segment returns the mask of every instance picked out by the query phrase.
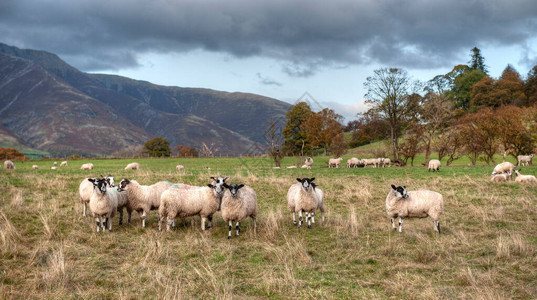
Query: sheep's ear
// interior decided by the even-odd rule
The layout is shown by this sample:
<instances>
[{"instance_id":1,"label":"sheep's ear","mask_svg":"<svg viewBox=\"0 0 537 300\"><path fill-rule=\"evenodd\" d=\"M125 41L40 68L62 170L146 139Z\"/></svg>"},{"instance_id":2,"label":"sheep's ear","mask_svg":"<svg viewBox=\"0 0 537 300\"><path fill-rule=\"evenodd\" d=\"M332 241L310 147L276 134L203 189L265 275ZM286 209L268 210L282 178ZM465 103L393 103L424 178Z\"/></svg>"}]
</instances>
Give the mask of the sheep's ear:
<instances>
[{"instance_id":1,"label":"sheep's ear","mask_svg":"<svg viewBox=\"0 0 537 300\"><path fill-rule=\"evenodd\" d=\"M396 190L396 186L392 184L391 186L393 190Z\"/></svg>"},{"instance_id":2,"label":"sheep's ear","mask_svg":"<svg viewBox=\"0 0 537 300\"><path fill-rule=\"evenodd\" d=\"M89 180L90 182L95 183L95 180L97 179L92 178L88 178L88 182Z\"/></svg>"},{"instance_id":3,"label":"sheep's ear","mask_svg":"<svg viewBox=\"0 0 537 300\"><path fill-rule=\"evenodd\" d=\"M237 189L239 189L245 186L244 184L239 184L241 185L238 185Z\"/></svg>"},{"instance_id":4,"label":"sheep's ear","mask_svg":"<svg viewBox=\"0 0 537 300\"><path fill-rule=\"evenodd\" d=\"M213 188L213 185L211 184L206 185L211 188Z\"/></svg>"},{"instance_id":5,"label":"sheep's ear","mask_svg":"<svg viewBox=\"0 0 537 300\"><path fill-rule=\"evenodd\" d=\"M315 177L314 177L310 179L310 182L315 180Z\"/></svg>"},{"instance_id":6,"label":"sheep's ear","mask_svg":"<svg viewBox=\"0 0 537 300\"><path fill-rule=\"evenodd\" d=\"M227 176L222 180L225 182L228 180L229 180L229 176Z\"/></svg>"},{"instance_id":7,"label":"sheep's ear","mask_svg":"<svg viewBox=\"0 0 537 300\"><path fill-rule=\"evenodd\" d=\"M299 182L301 182L303 181L299 178L297 178L295 179Z\"/></svg>"},{"instance_id":8,"label":"sheep's ear","mask_svg":"<svg viewBox=\"0 0 537 300\"><path fill-rule=\"evenodd\" d=\"M403 186L404 189L406 189L406 186Z\"/></svg>"}]
</instances>

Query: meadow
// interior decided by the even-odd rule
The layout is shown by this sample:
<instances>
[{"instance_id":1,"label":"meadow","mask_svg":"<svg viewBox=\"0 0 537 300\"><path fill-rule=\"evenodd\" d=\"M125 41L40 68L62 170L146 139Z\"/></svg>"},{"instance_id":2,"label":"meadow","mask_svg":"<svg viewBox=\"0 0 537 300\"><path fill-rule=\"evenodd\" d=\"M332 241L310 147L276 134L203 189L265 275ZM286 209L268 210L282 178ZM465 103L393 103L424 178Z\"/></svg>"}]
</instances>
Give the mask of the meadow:
<instances>
[{"instance_id":1,"label":"meadow","mask_svg":"<svg viewBox=\"0 0 537 300\"><path fill-rule=\"evenodd\" d=\"M433 174L419 164L423 159L418 157L414 167L326 169L327 157L315 157L313 169L273 169L270 160L261 158L232 158L93 160L95 170L81 171L80 165L91 160L69 161L69 166L56 171L50 170L51 161L16 163L17 170L0 170L0 298L31 299L83 298L87 299L190 298L269 298L452 299L537 299L537 185L490 182L491 165L470 166L463 158ZM135 179L144 185L163 180L198 185L206 185L210 176L220 175L231 176L231 183L245 183L257 191L259 211L257 231L249 219L241 225L241 236L227 241L227 226L217 212L213 229L202 233L198 217L194 226L180 223L176 231L157 232L158 212L152 211L148 216L146 229L141 228L138 213L133 213L132 224L118 225L118 217L113 219L113 232L96 232L93 218L83 216L78 194L78 186L82 178L112 174L118 183L121 178ZM442 234L435 233L430 219L406 219L401 233L392 230L385 208L385 199L391 184L406 185L409 190L427 189L439 192L444 196L444 215L440 218ZM325 193L326 221L321 222L319 213L311 230L294 227L286 207L286 192L296 177L314 177ZM140 162L141 170L125 172L124 166L133 161ZM523 167L523 174L537 174L537 167ZM295 165L296 158L285 158L283 165ZM184 171L175 171L177 163L186 166ZM31 170L31 164L39 164L40 170Z\"/></svg>"}]
</instances>

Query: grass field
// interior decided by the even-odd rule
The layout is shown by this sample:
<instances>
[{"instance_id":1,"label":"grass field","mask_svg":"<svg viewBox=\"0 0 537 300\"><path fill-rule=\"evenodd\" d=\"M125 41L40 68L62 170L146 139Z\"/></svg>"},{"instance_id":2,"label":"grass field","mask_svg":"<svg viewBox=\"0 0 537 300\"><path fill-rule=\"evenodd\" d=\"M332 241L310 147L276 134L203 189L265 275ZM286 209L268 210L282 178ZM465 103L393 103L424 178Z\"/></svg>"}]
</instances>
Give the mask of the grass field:
<instances>
[{"instance_id":1,"label":"grass field","mask_svg":"<svg viewBox=\"0 0 537 300\"><path fill-rule=\"evenodd\" d=\"M329 169L324 167L328 158L316 157L313 169L273 169L270 160L255 158L181 159L137 159L142 170L125 172L124 166L133 160L92 160L96 168L91 171L79 170L80 165L88 161L70 161L68 167L52 172L50 161L18 163L16 170L0 170L0 298L88 298L92 299L177 298L313 298L482 299L537 299L537 186L513 183L493 183L488 180L493 166L469 167L464 159L455 162L455 166L441 169L440 173L429 173L424 167L348 169ZM201 233L198 217L195 227L180 225L175 232L157 232L158 213L154 211L148 215L146 230L141 228L138 214L134 213L132 224L119 226L116 216L113 232L95 233L93 217L83 218L77 187L84 177L113 174L118 182L124 176L148 185L160 180L200 185L207 185L209 176L218 175L232 176L231 182L248 184L257 191L259 211L257 232L253 231L251 219L242 224L240 237L227 240L227 228L217 212L214 229ZM409 190L428 189L440 192L444 196L445 212L441 219L442 235L434 233L430 219L406 219L401 233L393 232L385 211L385 199L391 183L407 186ZM328 212L324 224L318 216L311 230L294 227L286 208L286 194L295 177L314 177L324 192ZM523 174L537 174L537 167L523 167ZM294 165L297 159L285 158L283 165ZM184 173L174 170L177 163L186 166ZM39 164L40 170L31 170L31 164Z\"/></svg>"}]
</instances>

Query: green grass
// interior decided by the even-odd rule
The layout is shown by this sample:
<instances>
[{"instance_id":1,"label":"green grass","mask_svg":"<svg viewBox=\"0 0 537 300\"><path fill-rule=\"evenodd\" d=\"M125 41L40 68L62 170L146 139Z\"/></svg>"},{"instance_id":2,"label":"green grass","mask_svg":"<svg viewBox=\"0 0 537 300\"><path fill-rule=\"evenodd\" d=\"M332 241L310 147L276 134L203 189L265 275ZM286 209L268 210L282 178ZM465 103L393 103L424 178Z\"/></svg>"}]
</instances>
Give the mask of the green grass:
<instances>
[{"instance_id":1,"label":"green grass","mask_svg":"<svg viewBox=\"0 0 537 300\"><path fill-rule=\"evenodd\" d=\"M533 299L537 297L537 216L537 187L512 182L496 184L488 180L493 166L467 166L468 161L460 159L453 167L442 167L439 173L427 172L426 167L335 169L326 169L327 157L315 157L313 169L272 169L271 160L258 158L136 159L142 167L137 171L123 171L130 159L69 161L69 167L50 171L51 161L16 163L17 170L0 170L0 298L239 298L264 297L277 298L406 298L427 299L442 298ZM132 224L119 226L115 217L113 233L96 233L92 218L84 218L78 196L78 186L83 177L113 174L117 181L125 176L147 185L162 180L199 185L208 184L208 176L229 175L232 182L249 184L257 191L259 208L258 228L254 233L250 219L243 223L240 237L227 241L227 227L217 212L214 229L201 233L198 217L194 227L180 225L176 231L165 233L156 231L158 212L149 213L146 230L141 228L138 215L134 213ZM391 183L406 186L411 190L426 188L443 193L446 211L441 219L442 235L434 233L429 219L406 219L402 234L392 231L385 210L385 198ZM312 229L296 229L286 208L286 194L295 177L314 177L325 192L327 215L324 223L317 217ZM92 161L96 168L91 171L79 170L80 165ZM296 158L284 158L282 166L296 165ZM524 174L537 174L537 167L523 167ZM176 164L185 165L185 171L176 172ZM39 171L31 169L32 164L40 165Z\"/></svg>"}]
</instances>

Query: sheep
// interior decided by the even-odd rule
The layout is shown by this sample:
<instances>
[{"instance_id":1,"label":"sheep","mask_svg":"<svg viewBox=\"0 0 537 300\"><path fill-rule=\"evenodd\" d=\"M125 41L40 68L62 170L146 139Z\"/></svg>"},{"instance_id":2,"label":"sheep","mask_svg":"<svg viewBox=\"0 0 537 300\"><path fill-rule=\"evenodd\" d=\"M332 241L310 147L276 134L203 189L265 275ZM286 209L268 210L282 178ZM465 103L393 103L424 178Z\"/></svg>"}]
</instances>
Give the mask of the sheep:
<instances>
[{"instance_id":1,"label":"sheep","mask_svg":"<svg viewBox=\"0 0 537 300\"><path fill-rule=\"evenodd\" d=\"M285 168L290 169L295 169L298 167L296 166L288 166Z\"/></svg>"},{"instance_id":2,"label":"sheep","mask_svg":"<svg viewBox=\"0 0 537 300\"><path fill-rule=\"evenodd\" d=\"M222 199L221 206L222 218L229 224L228 239L231 239L232 226L234 221L236 222L236 236L239 236L240 228L240 224L246 217L251 217L253 221L255 231L256 225L256 219L258 211L257 202L257 197L255 191L250 187L243 184L238 185L234 184L228 185L224 183L224 187L228 189L225 192Z\"/></svg>"},{"instance_id":3,"label":"sheep","mask_svg":"<svg viewBox=\"0 0 537 300\"><path fill-rule=\"evenodd\" d=\"M127 192L123 191L119 191L117 187L111 187L119 194L117 194L118 199L117 212L119 212L119 225L122 225L123 221L123 212L125 208L127 212L127 223L130 224L132 212L132 210L130 206L128 206L128 197Z\"/></svg>"},{"instance_id":4,"label":"sheep","mask_svg":"<svg viewBox=\"0 0 537 300\"><path fill-rule=\"evenodd\" d=\"M353 157L347 160L347 168L357 168L360 163L360 160L356 159L358 158Z\"/></svg>"},{"instance_id":5,"label":"sheep","mask_svg":"<svg viewBox=\"0 0 537 300\"><path fill-rule=\"evenodd\" d=\"M53 162L53 166L56 166L57 168L58 164L55 160L55 162Z\"/></svg>"},{"instance_id":6,"label":"sheep","mask_svg":"<svg viewBox=\"0 0 537 300\"><path fill-rule=\"evenodd\" d=\"M58 167L57 166L53 166L52 165L51 170L58 170Z\"/></svg>"},{"instance_id":7,"label":"sheep","mask_svg":"<svg viewBox=\"0 0 537 300\"><path fill-rule=\"evenodd\" d=\"M386 198L386 210L394 230L396 229L393 219L399 217L399 232L402 232L402 228L403 218L424 218L429 216L433 222L433 226L434 230L440 233L440 227L439 218L443 212L443 196L439 193L432 191L426 190L410 191L406 192L406 186L396 186L392 184L391 189Z\"/></svg>"},{"instance_id":8,"label":"sheep","mask_svg":"<svg viewBox=\"0 0 537 300\"><path fill-rule=\"evenodd\" d=\"M387 164L389 168L390 166L391 168L391 160L388 158L382 158L382 163L383 169Z\"/></svg>"},{"instance_id":9,"label":"sheep","mask_svg":"<svg viewBox=\"0 0 537 300\"><path fill-rule=\"evenodd\" d=\"M15 169L15 167L14 163L10 160L6 160L5 162L4 160L4 168L7 169Z\"/></svg>"},{"instance_id":10,"label":"sheep","mask_svg":"<svg viewBox=\"0 0 537 300\"><path fill-rule=\"evenodd\" d=\"M312 187L311 182L316 178L295 178L300 183L296 183L291 186L288 191L287 196L288 205L287 206L288 210L292 213L293 224L297 224L296 220L295 213L298 213L299 217L298 228L301 228L302 222L302 212L306 212L306 220L308 224L308 229L311 229L311 220L312 214L317 209L319 200L317 194Z\"/></svg>"},{"instance_id":11,"label":"sheep","mask_svg":"<svg viewBox=\"0 0 537 300\"><path fill-rule=\"evenodd\" d=\"M95 166L91 163L85 163L87 164L83 164L80 169L83 170L92 170L94 167Z\"/></svg>"},{"instance_id":12,"label":"sheep","mask_svg":"<svg viewBox=\"0 0 537 300\"><path fill-rule=\"evenodd\" d=\"M376 167L378 160L375 158L372 158L368 159L364 159L360 160L360 164L363 164L365 168L366 167L369 165L373 165L371 166Z\"/></svg>"},{"instance_id":13,"label":"sheep","mask_svg":"<svg viewBox=\"0 0 537 300\"><path fill-rule=\"evenodd\" d=\"M509 171L506 173L493 175L491 178L491 181L494 182L500 182L509 181L509 180L511 177L511 172Z\"/></svg>"},{"instance_id":14,"label":"sheep","mask_svg":"<svg viewBox=\"0 0 537 300\"><path fill-rule=\"evenodd\" d=\"M90 208L94 217L96 221L97 227L97 232L102 228L104 233L106 226L107 222L109 231L112 231L112 220L118 207L118 191L114 189L107 189L108 182L104 178L102 179L90 178L89 181L93 184L94 188L89 203Z\"/></svg>"},{"instance_id":15,"label":"sheep","mask_svg":"<svg viewBox=\"0 0 537 300\"><path fill-rule=\"evenodd\" d=\"M136 162L132 162L134 163L130 163L123 169L128 170L139 170L140 167L138 163Z\"/></svg>"},{"instance_id":16,"label":"sheep","mask_svg":"<svg viewBox=\"0 0 537 300\"><path fill-rule=\"evenodd\" d=\"M516 178L515 177L515 182L526 182L537 183L537 179L535 176L531 175L523 175L518 171L520 170L515 170Z\"/></svg>"},{"instance_id":17,"label":"sheep","mask_svg":"<svg viewBox=\"0 0 537 300\"><path fill-rule=\"evenodd\" d=\"M300 167L303 169L311 169L311 166L305 164Z\"/></svg>"},{"instance_id":18,"label":"sheep","mask_svg":"<svg viewBox=\"0 0 537 300\"><path fill-rule=\"evenodd\" d=\"M186 168L182 165L177 165L176 168L176 170L181 171L179 170L183 170Z\"/></svg>"},{"instance_id":19,"label":"sheep","mask_svg":"<svg viewBox=\"0 0 537 300\"><path fill-rule=\"evenodd\" d=\"M215 212L220 209L221 202L225 189L224 184L230 177L210 177L211 183L204 187L174 188L170 188L163 192L160 198L161 204L159 208L159 231L162 230L162 224L166 218L166 230L168 232L176 217L184 218L199 215L201 218L201 230L205 232L205 223L208 219L208 229L212 228L212 217Z\"/></svg>"},{"instance_id":20,"label":"sheep","mask_svg":"<svg viewBox=\"0 0 537 300\"><path fill-rule=\"evenodd\" d=\"M343 160L340 156L339 158L333 159L329 159L328 165L330 165L327 167L331 168L333 165L335 168L339 168L339 166L342 160Z\"/></svg>"},{"instance_id":21,"label":"sheep","mask_svg":"<svg viewBox=\"0 0 537 300\"><path fill-rule=\"evenodd\" d=\"M89 179L91 178L86 178L84 179L83 179L79 186L79 192L80 200L83 205L83 216L86 217L87 215L86 210L87 212L87 206L90 200L91 196L92 195L94 186L92 182ZM106 177L105 177L101 175L102 179L106 180L106 181L110 187L114 187L114 179L110 174ZM97 178L92 178L94 182L95 180L96 182Z\"/></svg>"},{"instance_id":22,"label":"sheep","mask_svg":"<svg viewBox=\"0 0 537 300\"><path fill-rule=\"evenodd\" d=\"M492 175L500 174L509 172L514 173L515 169L515 167L512 163L508 162L502 162L495 167L492 173Z\"/></svg>"},{"instance_id":23,"label":"sheep","mask_svg":"<svg viewBox=\"0 0 537 300\"><path fill-rule=\"evenodd\" d=\"M441 164L439 160L433 159L434 160L430 160L428 164L428 172L432 170L433 170L433 172L439 171Z\"/></svg>"},{"instance_id":24,"label":"sheep","mask_svg":"<svg viewBox=\"0 0 537 300\"><path fill-rule=\"evenodd\" d=\"M67 166L68 164L68 162L66 161L62 161L60 165L60 167Z\"/></svg>"},{"instance_id":25,"label":"sheep","mask_svg":"<svg viewBox=\"0 0 537 300\"><path fill-rule=\"evenodd\" d=\"M120 181L118 192L127 191L127 202L128 200L127 208L137 212L141 214L142 224L142 228L145 228L146 224L146 217L150 210L158 209L160 205L160 199L163 192L169 188L172 184L166 181L161 181L149 186L145 185L141 185L135 180L130 180L125 178Z\"/></svg>"},{"instance_id":26,"label":"sheep","mask_svg":"<svg viewBox=\"0 0 537 300\"><path fill-rule=\"evenodd\" d=\"M305 160L304 164L302 168L304 168L304 166L308 166L305 168L310 169L311 169L311 168L313 164L314 163L313 158L309 157L308 156Z\"/></svg>"},{"instance_id":27,"label":"sheep","mask_svg":"<svg viewBox=\"0 0 537 300\"><path fill-rule=\"evenodd\" d=\"M39 169L39 166L37 165L32 165L32 169Z\"/></svg>"},{"instance_id":28,"label":"sheep","mask_svg":"<svg viewBox=\"0 0 537 300\"><path fill-rule=\"evenodd\" d=\"M532 159L534 155L535 154L532 154L528 155L521 155L517 156L517 166L520 166L525 164L527 167L527 165L532 163Z\"/></svg>"},{"instance_id":29,"label":"sheep","mask_svg":"<svg viewBox=\"0 0 537 300\"><path fill-rule=\"evenodd\" d=\"M324 223L325 217L325 213L324 196L323 192L316 184L312 182L311 184L317 196L317 210L318 208L321 212L321 219ZM316 212L312 213L312 224L316 223L315 222L315 213Z\"/></svg>"}]
</instances>

